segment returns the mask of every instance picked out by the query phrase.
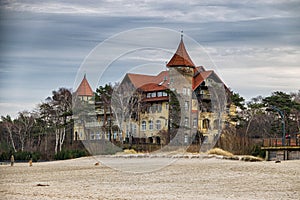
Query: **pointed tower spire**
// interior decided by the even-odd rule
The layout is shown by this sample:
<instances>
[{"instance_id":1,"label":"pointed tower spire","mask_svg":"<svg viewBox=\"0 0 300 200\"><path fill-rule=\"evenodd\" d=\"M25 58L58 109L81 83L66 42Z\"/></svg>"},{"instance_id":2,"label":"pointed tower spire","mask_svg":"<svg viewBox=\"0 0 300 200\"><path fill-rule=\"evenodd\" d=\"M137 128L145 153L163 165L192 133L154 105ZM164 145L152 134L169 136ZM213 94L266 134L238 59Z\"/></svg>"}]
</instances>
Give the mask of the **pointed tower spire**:
<instances>
[{"instance_id":1,"label":"pointed tower spire","mask_svg":"<svg viewBox=\"0 0 300 200\"><path fill-rule=\"evenodd\" d=\"M181 40L178 47L176 52L171 59L167 64L166 66L169 67L190 67L194 68L195 66L195 64L194 64L186 50L183 40L183 31L181 31Z\"/></svg>"},{"instance_id":2,"label":"pointed tower spire","mask_svg":"<svg viewBox=\"0 0 300 200\"><path fill-rule=\"evenodd\" d=\"M93 91L90 86L90 85L87 80L86 78L86 74L85 72L83 80L81 82L76 91L76 94L79 96L93 96Z\"/></svg>"}]
</instances>

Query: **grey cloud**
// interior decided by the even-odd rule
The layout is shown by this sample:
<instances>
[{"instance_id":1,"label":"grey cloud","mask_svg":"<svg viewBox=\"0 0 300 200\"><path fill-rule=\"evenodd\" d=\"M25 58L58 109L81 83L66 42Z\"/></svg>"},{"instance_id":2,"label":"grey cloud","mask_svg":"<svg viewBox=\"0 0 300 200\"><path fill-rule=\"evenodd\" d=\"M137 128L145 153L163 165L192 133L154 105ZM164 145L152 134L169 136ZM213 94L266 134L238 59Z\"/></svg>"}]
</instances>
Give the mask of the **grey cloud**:
<instances>
[{"instance_id":1,"label":"grey cloud","mask_svg":"<svg viewBox=\"0 0 300 200\"><path fill-rule=\"evenodd\" d=\"M115 34L133 28L149 26L155 26L173 29L179 31L183 29L185 33L207 48L212 58L217 64L220 75L230 88L231 87L247 97L260 94L269 94L273 89L292 90L299 88L299 81L294 77L299 71L300 37L300 26L299 1L240 1L234 2L227 0L201 1L192 1L184 2L180 0L164 1L85 1L68 1L64 0L44 1L26 0L22 1L0 1L0 46L0 84L1 95L12 90L22 96L10 100L1 96L0 103L1 115L6 109L3 105L8 101L16 101L24 95L24 108L32 102L38 102L51 93L51 90L61 86L72 87L77 71L84 59L96 45ZM185 36L186 46L196 64L214 67L209 60L202 60L202 50L196 51ZM179 35L174 37L161 37L165 39L154 38L163 45L173 43L169 49L175 51L178 44ZM139 65L132 56L129 60L120 60L125 72L131 67ZM106 77L120 78L112 71L106 71ZM149 40L145 41L145 45L149 44L153 41ZM268 73L262 72L269 69ZM284 69L284 73L278 72Z\"/></svg>"}]
</instances>

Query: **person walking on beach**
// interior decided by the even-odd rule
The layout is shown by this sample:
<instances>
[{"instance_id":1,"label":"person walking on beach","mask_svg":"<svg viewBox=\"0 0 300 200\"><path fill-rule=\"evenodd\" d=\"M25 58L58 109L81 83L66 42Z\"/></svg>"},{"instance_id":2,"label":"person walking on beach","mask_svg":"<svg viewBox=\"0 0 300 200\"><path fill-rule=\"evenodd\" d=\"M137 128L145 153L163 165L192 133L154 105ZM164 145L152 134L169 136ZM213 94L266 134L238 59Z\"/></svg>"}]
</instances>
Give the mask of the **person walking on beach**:
<instances>
[{"instance_id":1,"label":"person walking on beach","mask_svg":"<svg viewBox=\"0 0 300 200\"><path fill-rule=\"evenodd\" d=\"M32 167L32 158L30 158L29 162L29 166Z\"/></svg>"},{"instance_id":2,"label":"person walking on beach","mask_svg":"<svg viewBox=\"0 0 300 200\"><path fill-rule=\"evenodd\" d=\"M15 165L14 164L14 160L15 162L14 157L12 154L10 159L11 163L11 166Z\"/></svg>"}]
</instances>

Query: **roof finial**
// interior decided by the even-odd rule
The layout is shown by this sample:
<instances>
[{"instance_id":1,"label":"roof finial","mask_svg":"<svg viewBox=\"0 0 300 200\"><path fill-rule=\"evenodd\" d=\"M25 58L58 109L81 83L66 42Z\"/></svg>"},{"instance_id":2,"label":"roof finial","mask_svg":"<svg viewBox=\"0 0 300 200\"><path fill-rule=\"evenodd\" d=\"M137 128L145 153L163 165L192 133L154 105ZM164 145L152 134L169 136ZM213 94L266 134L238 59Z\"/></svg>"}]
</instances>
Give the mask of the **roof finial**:
<instances>
[{"instance_id":1,"label":"roof finial","mask_svg":"<svg viewBox=\"0 0 300 200\"><path fill-rule=\"evenodd\" d=\"M86 71L84 71L84 78L86 78Z\"/></svg>"},{"instance_id":2,"label":"roof finial","mask_svg":"<svg viewBox=\"0 0 300 200\"><path fill-rule=\"evenodd\" d=\"M183 38L183 30L181 30L181 41Z\"/></svg>"}]
</instances>

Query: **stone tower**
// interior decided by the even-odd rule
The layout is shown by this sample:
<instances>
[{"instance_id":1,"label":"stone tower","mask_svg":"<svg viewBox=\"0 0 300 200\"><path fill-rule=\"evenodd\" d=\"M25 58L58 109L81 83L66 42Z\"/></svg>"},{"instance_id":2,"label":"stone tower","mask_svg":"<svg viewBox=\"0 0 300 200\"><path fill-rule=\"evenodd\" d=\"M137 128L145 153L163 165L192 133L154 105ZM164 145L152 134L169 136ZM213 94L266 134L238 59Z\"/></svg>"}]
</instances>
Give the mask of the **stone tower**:
<instances>
[{"instance_id":1,"label":"stone tower","mask_svg":"<svg viewBox=\"0 0 300 200\"><path fill-rule=\"evenodd\" d=\"M182 143L187 146L192 140L197 128L192 126L192 121L194 118L192 111L192 95L193 91L192 89L194 72L195 70L195 65L188 54L183 41L183 35L181 35L181 39L178 47L176 52L166 66L168 67L169 71L169 76L170 80L169 85L170 90L174 92L180 104L180 127L177 133L176 138L176 143ZM195 113L196 118L198 113ZM195 128L195 130L192 129Z\"/></svg>"}]
</instances>

